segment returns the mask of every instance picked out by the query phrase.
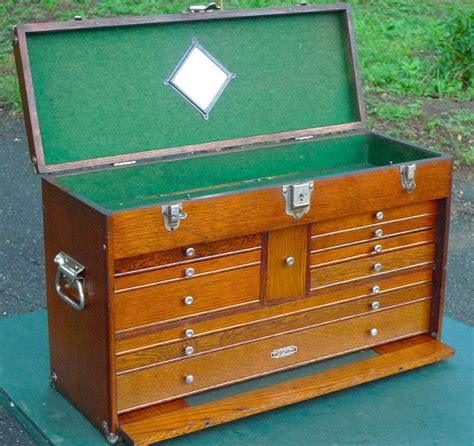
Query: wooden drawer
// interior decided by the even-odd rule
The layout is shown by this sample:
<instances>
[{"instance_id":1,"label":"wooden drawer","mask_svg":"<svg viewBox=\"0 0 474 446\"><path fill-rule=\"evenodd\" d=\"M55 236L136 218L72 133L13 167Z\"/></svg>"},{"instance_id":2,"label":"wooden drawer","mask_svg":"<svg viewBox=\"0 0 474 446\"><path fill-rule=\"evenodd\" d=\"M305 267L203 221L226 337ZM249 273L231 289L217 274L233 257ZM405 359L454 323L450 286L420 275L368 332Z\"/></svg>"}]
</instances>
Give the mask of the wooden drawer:
<instances>
[{"instance_id":1,"label":"wooden drawer","mask_svg":"<svg viewBox=\"0 0 474 446\"><path fill-rule=\"evenodd\" d=\"M429 214L427 215L397 221L382 223L364 227L334 232L328 234L312 236L311 241L311 250L313 251L342 245L346 245L370 240L377 241L385 238L433 228L436 223L436 214Z\"/></svg>"},{"instance_id":2,"label":"wooden drawer","mask_svg":"<svg viewBox=\"0 0 474 446\"><path fill-rule=\"evenodd\" d=\"M427 284L431 285L433 272L431 266L429 265L423 269L409 270L393 277L381 277L376 282L356 284L350 287L345 286L341 290L336 286L313 290L311 297L277 305L267 306L223 316L216 314L210 314L205 319L201 317L197 320L193 319L188 319L171 323L163 327L159 325L147 329L142 333L138 332L118 333L115 342L116 351L119 356L188 339L185 333L188 328L193 330L193 339L237 328L244 327L278 318L308 311L372 296L374 284L379 287L379 297L385 293L406 290L415 285Z\"/></svg>"},{"instance_id":3,"label":"wooden drawer","mask_svg":"<svg viewBox=\"0 0 474 446\"><path fill-rule=\"evenodd\" d=\"M126 330L183 318L259 301L260 297L260 279L261 271L259 266L252 266L216 274L206 275L149 287L143 287L115 294L114 310L116 331ZM192 303L187 305L184 298L192 296Z\"/></svg>"},{"instance_id":4,"label":"wooden drawer","mask_svg":"<svg viewBox=\"0 0 474 446\"><path fill-rule=\"evenodd\" d=\"M328 248L321 250L312 251L311 256L311 265L316 266L320 266L345 260L367 257L373 257L375 258L381 254L394 251L398 249L417 246L435 241L436 234L435 229L416 232L388 238L345 246L337 248Z\"/></svg>"},{"instance_id":5,"label":"wooden drawer","mask_svg":"<svg viewBox=\"0 0 474 446\"><path fill-rule=\"evenodd\" d=\"M115 273L117 277L128 273L130 274L143 271L147 271L164 266L170 266L177 263L185 263L204 258L212 258L261 248L261 234L252 234L246 236L234 238L208 243L199 243L165 251L160 251L128 258L118 259L115 262Z\"/></svg>"},{"instance_id":6,"label":"wooden drawer","mask_svg":"<svg viewBox=\"0 0 474 446\"><path fill-rule=\"evenodd\" d=\"M386 209L381 209L373 212L353 215L347 217L322 221L312 225L312 235L321 235L333 232L377 224L381 224L397 220L412 218L416 216L424 216L436 213L437 205L437 201L430 201L428 202L418 203L407 206L398 207Z\"/></svg>"},{"instance_id":7,"label":"wooden drawer","mask_svg":"<svg viewBox=\"0 0 474 446\"><path fill-rule=\"evenodd\" d=\"M381 254L373 258L364 259L345 262L330 266L313 268L311 274L311 289L323 287L339 283L355 280L366 277L373 277L378 279L381 275L398 270L435 261L434 260L435 252L435 244L429 244L413 248L404 249L390 253ZM381 265L381 271L376 271L376 265Z\"/></svg>"},{"instance_id":8,"label":"wooden drawer","mask_svg":"<svg viewBox=\"0 0 474 446\"><path fill-rule=\"evenodd\" d=\"M259 265L261 260L261 250L258 249L211 259L206 259L167 268L156 269L131 275L120 276L115 279L115 288L117 292L121 292L143 286L152 286L160 283L181 280L191 281L201 276L224 271L241 267Z\"/></svg>"},{"instance_id":9,"label":"wooden drawer","mask_svg":"<svg viewBox=\"0 0 474 446\"><path fill-rule=\"evenodd\" d=\"M205 336L201 336L162 346L146 348L139 351L124 355L119 355L116 359L116 370L120 372L152 364L156 364L168 361L178 360L235 345L253 341L281 333L286 333L301 329L336 321L342 319L394 307L418 300L432 298L432 283L423 283L415 286L351 301L342 304L313 309L289 315L285 315L266 321L212 334Z\"/></svg>"},{"instance_id":10,"label":"wooden drawer","mask_svg":"<svg viewBox=\"0 0 474 446\"><path fill-rule=\"evenodd\" d=\"M155 403L180 397L212 388L289 368L322 359L386 342L392 340L429 331L430 301L423 301L393 309L370 314L274 337L186 359L123 374L117 377L117 398L118 412L123 412ZM370 332L375 327L379 332L373 337Z\"/></svg>"}]
</instances>

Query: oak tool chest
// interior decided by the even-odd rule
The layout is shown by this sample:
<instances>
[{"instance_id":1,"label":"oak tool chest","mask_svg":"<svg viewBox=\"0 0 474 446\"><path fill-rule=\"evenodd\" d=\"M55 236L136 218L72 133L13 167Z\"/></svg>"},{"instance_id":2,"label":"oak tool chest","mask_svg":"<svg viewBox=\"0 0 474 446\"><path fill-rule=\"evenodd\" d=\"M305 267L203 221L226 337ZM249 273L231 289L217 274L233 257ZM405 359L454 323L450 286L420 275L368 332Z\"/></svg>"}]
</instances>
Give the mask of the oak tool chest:
<instances>
[{"instance_id":1,"label":"oak tool chest","mask_svg":"<svg viewBox=\"0 0 474 446\"><path fill-rule=\"evenodd\" d=\"M451 158L367 130L350 6L341 4L289 8L34 24L14 28L14 44L33 166L42 177L45 249L52 384L113 443L122 439L130 444L145 445L394 374L450 357L454 350L440 342L445 282L452 168ZM325 359L363 350L372 354L338 367L285 379L287 370ZM268 385L264 376L276 372L282 378ZM229 385L227 396L217 398L215 389ZM200 402L192 395L203 392L208 398Z\"/></svg>"}]
</instances>

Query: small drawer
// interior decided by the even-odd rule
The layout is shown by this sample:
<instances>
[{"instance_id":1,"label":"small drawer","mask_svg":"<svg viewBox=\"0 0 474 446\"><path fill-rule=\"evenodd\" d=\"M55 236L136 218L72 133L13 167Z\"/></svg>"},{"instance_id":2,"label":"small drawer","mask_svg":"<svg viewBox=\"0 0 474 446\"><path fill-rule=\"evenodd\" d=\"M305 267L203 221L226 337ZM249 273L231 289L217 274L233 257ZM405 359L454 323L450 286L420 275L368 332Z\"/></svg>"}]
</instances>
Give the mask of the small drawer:
<instances>
[{"instance_id":1,"label":"small drawer","mask_svg":"<svg viewBox=\"0 0 474 446\"><path fill-rule=\"evenodd\" d=\"M430 300L401 306L384 311L378 311L369 314L273 337L185 359L122 374L117 377L117 402L119 414L133 409L185 396L194 393L285 369L352 351L366 348L400 338L427 332L429 327Z\"/></svg>"},{"instance_id":2,"label":"small drawer","mask_svg":"<svg viewBox=\"0 0 474 446\"><path fill-rule=\"evenodd\" d=\"M234 268L242 267L259 264L261 260L261 250L259 249L216 258L199 260L188 263L161 269L156 269L131 275L127 275L116 277L115 282L115 290L117 291L133 289L137 287L151 285L184 279L190 280L208 274L222 272Z\"/></svg>"},{"instance_id":3,"label":"small drawer","mask_svg":"<svg viewBox=\"0 0 474 446\"><path fill-rule=\"evenodd\" d=\"M261 271L259 266L253 266L205 276L197 277L192 280L184 280L148 287L143 287L127 291L115 293L114 311L116 331L126 330L193 316L200 314L213 312L236 306L259 301L260 297L260 279Z\"/></svg>"},{"instance_id":4,"label":"small drawer","mask_svg":"<svg viewBox=\"0 0 474 446\"><path fill-rule=\"evenodd\" d=\"M364 213L337 219L322 221L312 225L312 235L321 235L333 232L388 222L403 219L412 218L416 216L422 216L436 213L437 205L437 201L430 201L406 206L386 209L380 209L370 213Z\"/></svg>"},{"instance_id":5,"label":"small drawer","mask_svg":"<svg viewBox=\"0 0 474 446\"><path fill-rule=\"evenodd\" d=\"M434 227L436 223L436 214L430 214L424 216L416 217L404 220L377 224L369 226L347 230L339 231L323 235L313 235L311 239L311 251L329 248L337 246L346 245L372 240L376 241L391 237L413 232L430 229Z\"/></svg>"},{"instance_id":6,"label":"small drawer","mask_svg":"<svg viewBox=\"0 0 474 446\"><path fill-rule=\"evenodd\" d=\"M368 277L377 277L393 271L424 264L434 261L435 251L435 244L427 244L419 247L404 249L372 258L345 262L330 266L322 267L313 267L311 274L311 289L314 289Z\"/></svg>"},{"instance_id":7,"label":"small drawer","mask_svg":"<svg viewBox=\"0 0 474 446\"><path fill-rule=\"evenodd\" d=\"M116 359L116 370L120 373L129 370L160 363L183 359L231 346L253 341L281 333L285 333L368 313L387 309L419 300L432 298L432 283L422 283L417 285L388 292L384 290L365 298L361 298L336 305L310 309L306 311L287 315L281 315L277 318L232 329L202 336L198 328L191 325L186 329L190 337L184 341L172 343L162 346L153 346L123 355L118 355Z\"/></svg>"},{"instance_id":8,"label":"small drawer","mask_svg":"<svg viewBox=\"0 0 474 446\"><path fill-rule=\"evenodd\" d=\"M371 256L375 258L381 254L394 251L398 249L417 246L435 241L436 234L434 229L422 231L376 240L345 246L312 251L311 256L311 266L320 266L347 260L354 260L358 258L370 257Z\"/></svg>"},{"instance_id":9,"label":"small drawer","mask_svg":"<svg viewBox=\"0 0 474 446\"><path fill-rule=\"evenodd\" d=\"M217 241L209 243L202 243L194 244L171 250L155 252L143 255L120 259L115 260L115 274L118 276L139 272L152 270L157 268L204 258L211 258L249 250L259 249L261 246L261 234L253 234L245 236Z\"/></svg>"}]
</instances>

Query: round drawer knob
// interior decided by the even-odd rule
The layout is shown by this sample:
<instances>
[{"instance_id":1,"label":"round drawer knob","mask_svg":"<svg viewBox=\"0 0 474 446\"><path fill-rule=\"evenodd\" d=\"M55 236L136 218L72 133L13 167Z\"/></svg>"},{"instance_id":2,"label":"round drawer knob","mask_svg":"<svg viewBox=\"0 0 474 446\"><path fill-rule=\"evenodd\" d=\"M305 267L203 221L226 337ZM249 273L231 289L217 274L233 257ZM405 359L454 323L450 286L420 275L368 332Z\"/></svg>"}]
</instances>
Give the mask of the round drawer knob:
<instances>
[{"instance_id":1,"label":"round drawer knob","mask_svg":"<svg viewBox=\"0 0 474 446\"><path fill-rule=\"evenodd\" d=\"M188 296L184 298L184 304L190 306L188 305L192 305L194 301L194 298L192 296Z\"/></svg>"},{"instance_id":2,"label":"round drawer knob","mask_svg":"<svg viewBox=\"0 0 474 446\"><path fill-rule=\"evenodd\" d=\"M188 384L192 384L194 382L194 378L193 375L185 375L184 379L187 385Z\"/></svg>"},{"instance_id":3,"label":"round drawer knob","mask_svg":"<svg viewBox=\"0 0 474 446\"><path fill-rule=\"evenodd\" d=\"M187 268L185 271L185 275L186 277L190 277L194 276L195 272L195 269L193 268Z\"/></svg>"},{"instance_id":4,"label":"round drawer knob","mask_svg":"<svg viewBox=\"0 0 474 446\"><path fill-rule=\"evenodd\" d=\"M196 253L195 248L191 247L190 247L186 249L185 253L187 257L193 257L195 254Z\"/></svg>"},{"instance_id":5,"label":"round drawer knob","mask_svg":"<svg viewBox=\"0 0 474 446\"><path fill-rule=\"evenodd\" d=\"M190 346L187 346L184 350L184 354L187 356L189 356L193 354L195 350L194 351L194 347Z\"/></svg>"},{"instance_id":6,"label":"round drawer knob","mask_svg":"<svg viewBox=\"0 0 474 446\"><path fill-rule=\"evenodd\" d=\"M186 338L190 338L194 336L194 330L192 329L186 329L184 333L184 335Z\"/></svg>"},{"instance_id":7,"label":"round drawer knob","mask_svg":"<svg viewBox=\"0 0 474 446\"><path fill-rule=\"evenodd\" d=\"M285 258L285 262L287 266L292 266L295 264L295 260L294 257L290 257L292 256Z\"/></svg>"},{"instance_id":8,"label":"round drawer knob","mask_svg":"<svg viewBox=\"0 0 474 446\"><path fill-rule=\"evenodd\" d=\"M376 272L378 272L382 271L382 264L380 263L375 263L373 267Z\"/></svg>"},{"instance_id":9,"label":"round drawer knob","mask_svg":"<svg viewBox=\"0 0 474 446\"><path fill-rule=\"evenodd\" d=\"M377 253L383 252L382 251L382 245L379 244L374 246L374 252Z\"/></svg>"},{"instance_id":10,"label":"round drawer knob","mask_svg":"<svg viewBox=\"0 0 474 446\"><path fill-rule=\"evenodd\" d=\"M376 285L372 287L372 291L375 295L376 294L380 293L381 289L380 286Z\"/></svg>"},{"instance_id":11,"label":"round drawer knob","mask_svg":"<svg viewBox=\"0 0 474 446\"><path fill-rule=\"evenodd\" d=\"M376 337L378 335L378 331L377 328L374 328L370 329L370 334L372 337Z\"/></svg>"},{"instance_id":12,"label":"round drawer knob","mask_svg":"<svg viewBox=\"0 0 474 446\"><path fill-rule=\"evenodd\" d=\"M381 306L379 302L378 301L374 301L371 305L371 309L373 310L377 310L380 309Z\"/></svg>"},{"instance_id":13,"label":"round drawer knob","mask_svg":"<svg viewBox=\"0 0 474 446\"><path fill-rule=\"evenodd\" d=\"M384 234L382 229L378 229L376 230L375 231L375 236L378 237L382 237Z\"/></svg>"},{"instance_id":14,"label":"round drawer knob","mask_svg":"<svg viewBox=\"0 0 474 446\"><path fill-rule=\"evenodd\" d=\"M378 211L380 212L377 212L375 216L377 220L381 221L382 220L384 219L384 213L382 211Z\"/></svg>"}]
</instances>

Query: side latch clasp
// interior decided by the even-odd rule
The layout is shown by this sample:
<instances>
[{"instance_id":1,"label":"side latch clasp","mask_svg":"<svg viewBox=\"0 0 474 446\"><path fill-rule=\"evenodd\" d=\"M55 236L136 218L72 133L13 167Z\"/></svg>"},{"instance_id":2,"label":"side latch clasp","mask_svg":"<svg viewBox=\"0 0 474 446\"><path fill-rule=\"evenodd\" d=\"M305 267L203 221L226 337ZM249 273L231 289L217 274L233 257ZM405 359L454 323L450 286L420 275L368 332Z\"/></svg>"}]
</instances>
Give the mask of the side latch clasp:
<instances>
[{"instance_id":1,"label":"side latch clasp","mask_svg":"<svg viewBox=\"0 0 474 446\"><path fill-rule=\"evenodd\" d=\"M164 219L164 224L167 230L172 232L178 229L181 220L187 218L187 214L183 212L182 203L175 203L177 204L165 205L162 206L162 212Z\"/></svg>"},{"instance_id":2,"label":"side latch clasp","mask_svg":"<svg viewBox=\"0 0 474 446\"><path fill-rule=\"evenodd\" d=\"M408 193L412 193L415 189L416 185L415 180L416 164L411 164L409 165L402 165L400 168L401 184L404 190Z\"/></svg>"},{"instance_id":3,"label":"side latch clasp","mask_svg":"<svg viewBox=\"0 0 474 446\"><path fill-rule=\"evenodd\" d=\"M304 214L308 212L310 208L311 196L314 186L314 182L310 181L304 183L288 185L284 185L282 188L282 192L286 203L286 214L297 219L301 218Z\"/></svg>"}]
</instances>

